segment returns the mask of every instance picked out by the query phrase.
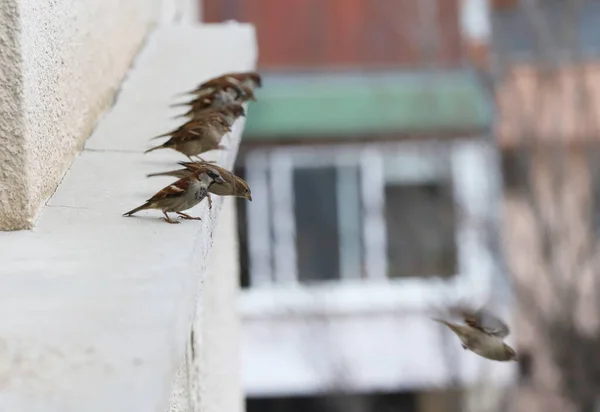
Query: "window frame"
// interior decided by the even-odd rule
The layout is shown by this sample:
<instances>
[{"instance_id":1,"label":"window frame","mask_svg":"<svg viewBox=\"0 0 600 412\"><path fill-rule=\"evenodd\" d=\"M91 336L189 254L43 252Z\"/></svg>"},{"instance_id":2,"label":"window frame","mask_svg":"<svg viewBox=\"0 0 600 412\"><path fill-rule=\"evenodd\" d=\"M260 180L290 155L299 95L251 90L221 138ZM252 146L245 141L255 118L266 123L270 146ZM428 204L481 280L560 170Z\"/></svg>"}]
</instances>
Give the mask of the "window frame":
<instances>
[{"instance_id":1,"label":"window frame","mask_svg":"<svg viewBox=\"0 0 600 412\"><path fill-rule=\"evenodd\" d=\"M346 309L366 310L392 306L415 306L422 308L424 304L437 304L458 299L485 299L489 294L496 267L493 250L485 237L488 224L497 222L499 201L499 158L496 150L487 140L461 139L452 141L420 142L408 141L388 143L348 144L325 147L321 146L283 147L251 151L246 158L245 165L248 181L256 197L267 193L267 185L278 194L279 201L272 203L273 211L253 204L248 205L249 288L243 290L241 303L247 313L260 314L270 309L278 312L282 306L303 311L332 309L332 301L340 302ZM403 156L433 156L448 150L457 216L456 235L457 273L450 277L411 277L392 279L387 278L387 245L385 222L383 155L394 151ZM333 164L338 167L359 165L361 169L361 197L363 204L362 228L364 241L363 248L366 278L358 279L345 275L341 269L340 280L305 285L298 283L296 266L293 188L293 167L306 167ZM275 241L275 256L271 256L270 238L267 234L272 230ZM267 177L267 170L277 170L271 182ZM340 249L340 269L344 252ZM273 270L267 263L274 259Z\"/></svg>"}]
</instances>

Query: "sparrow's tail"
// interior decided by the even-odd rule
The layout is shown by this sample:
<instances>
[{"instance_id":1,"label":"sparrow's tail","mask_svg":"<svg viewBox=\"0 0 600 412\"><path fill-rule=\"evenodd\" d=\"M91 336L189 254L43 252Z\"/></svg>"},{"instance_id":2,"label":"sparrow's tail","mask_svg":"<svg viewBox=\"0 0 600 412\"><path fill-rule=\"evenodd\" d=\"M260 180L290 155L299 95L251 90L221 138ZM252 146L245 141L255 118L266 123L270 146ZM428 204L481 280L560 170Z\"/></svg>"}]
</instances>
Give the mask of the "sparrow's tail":
<instances>
[{"instance_id":1,"label":"sparrow's tail","mask_svg":"<svg viewBox=\"0 0 600 412\"><path fill-rule=\"evenodd\" d=\"M445 325L449 328L455 333L459 336L463 335L462 334L462 330L460 326L460 325L455 324L442 319L436 318L430 318L433 320L437 322Z\"/></svg>"},{"instance_id":2,"label":"sparrow's tail","mask_svg":"<svg viewBox=\"0 0 600 412\"><path fill-rule=\"evenodd\" d=\"M188 111L187 113L181 114L173 117L173 119L177 119L189 116L192 113Z\"/></svg>"},{"instance_id":3,"label":"sparrow's tail","mask_svg":"<svg viewBox=\"0 0 600 412\"><path fill-rule=\"evenodd\" d=\"M182 166L187 168L190 166L194 166L202 163L203 162L195 161L188 162L184 161L179 161L176 163Z\"/></svg>"},{"instance_id":4,"label":"sparrow's tail","mask_svg":"<svg viewBox=\"0 0 600 412\"><path fill-rule=\"evenodd\" d=\"M188 101L190 102L180 103L176 103L169 106L170 107L175 107L188 106L193 104L193 101Z\"/></svg>"},{"instance_id":5,"label":"sparrow's tail","mask_svg":"<svg viewBox=\"0 0 600 412\"><path fill-rule=\"evenodd\" d=\"M450 327L451 323L445 320L437 318L431 318L433 321L443 324Z\"/></svg>"},{"instance_id":6,"label":"sparrow's tail","mask_svg":"<svg viewBox=\"0 0 600 412\"><path fill-rule=\"evenodd\" d=\"M151 205L149 204L151 203L147 202L142 205L131 210L123 214L123 216L130 216L142 210L146 209Z\"/></svg>"},{"instance_id":7,"label":"sparrow's tail","mask_svg":"<svg viewBox=\"0 0 600 412\"><path fill-rule=\"evenodd\" d=\"M149 139L149 140L153 140L165 137L171 136L173 133L173 131L172 131L156 136L155 136Z\"/></svg>"},{"instance_id":8,"label":"sparrow's tail","mask_svg":"<svg viewBox=\"0 0 600 412\"><path fill-rule=\"evenodd\" d=\"M188 169L183 169L181 170L164 172L147 174L146 176L148 177L163 176L167 176L182 177L184 172L188 172Z\"/></svg>"},{"instance_id":9,"label":"sparrow's tail","mask_svg":"<svg viewBox=\"0 0 600 412\"><path fill-rule=\"evenodd\" d=\"M144 153L148 153L156 150L167 148L167 145L166 147L163 143L163 145L160 145L149 149L144 152Z\"/></svg>"},{"instance_id":10,"label":"sparrow's tail","mask_svg":"<svg viewBox=\"0 0 600 412\"><path fill-rule=\"evenodd\" d=\"M185 92L181 92L174 95L174 97L178 97L187 96L195 93L193 92L195 91L187 91Z\"/></svg>"}]
</instances>

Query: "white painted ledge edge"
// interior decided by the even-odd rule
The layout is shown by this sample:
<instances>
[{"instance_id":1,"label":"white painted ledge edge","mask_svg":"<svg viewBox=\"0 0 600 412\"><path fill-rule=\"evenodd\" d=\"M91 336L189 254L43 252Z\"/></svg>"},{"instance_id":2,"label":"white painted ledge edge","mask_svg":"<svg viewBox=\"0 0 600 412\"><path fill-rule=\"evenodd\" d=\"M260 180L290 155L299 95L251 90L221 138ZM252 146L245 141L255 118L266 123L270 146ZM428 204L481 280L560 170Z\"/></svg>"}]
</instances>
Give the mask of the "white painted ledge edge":
<instances>
[{"instance_id":1,"label":"white painted ledge edge","mask_svg":"<svg viewBox=\"0 0 600 412\"><path fill-rule=\"evenodd\" d=\"M170 169L181 156L166 150L143 155L150 137L168 131L182 122L171 118L182 111L168 108L175 94L187 90L203 80L227 71L249 70L255 67L257 55L254 28L249 25L233 23L221 25L185 26L162 26L153 33L125 79L114 106L102 119L41 215L33 232L0 232L0 411L47 412L166 411L175 375L183 359L199 289L202 282L222 199L215 197L210 213L205 201L190 212L203 217L202 221L184 221L177 226L162 222L159 211L143 211L136 217L121 217L122 213L136 206L170 182L169 178L145 178L146 173ZM225 143L231 149L214 155L224 167L232 167L244 122L240 120Z\"/></svg>"}]
</instances>

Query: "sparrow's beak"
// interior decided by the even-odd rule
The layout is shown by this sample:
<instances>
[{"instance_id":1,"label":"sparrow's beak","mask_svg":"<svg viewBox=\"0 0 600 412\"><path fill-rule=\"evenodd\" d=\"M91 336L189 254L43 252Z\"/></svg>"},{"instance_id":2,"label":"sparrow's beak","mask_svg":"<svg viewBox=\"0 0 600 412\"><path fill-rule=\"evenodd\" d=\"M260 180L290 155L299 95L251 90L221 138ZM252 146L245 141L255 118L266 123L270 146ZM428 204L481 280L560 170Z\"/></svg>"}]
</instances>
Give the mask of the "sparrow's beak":
<instances>
[{"instance_id":1,"label":"sparrow's beak","mask_svg":"<svg viewBox=\"0 0 600 412\"><path fill-rule=\"evenodd\" d=\"M250 193L246 193L244 197L249 201L252 201L252 197Z\"/></svg>"}]
</instances>

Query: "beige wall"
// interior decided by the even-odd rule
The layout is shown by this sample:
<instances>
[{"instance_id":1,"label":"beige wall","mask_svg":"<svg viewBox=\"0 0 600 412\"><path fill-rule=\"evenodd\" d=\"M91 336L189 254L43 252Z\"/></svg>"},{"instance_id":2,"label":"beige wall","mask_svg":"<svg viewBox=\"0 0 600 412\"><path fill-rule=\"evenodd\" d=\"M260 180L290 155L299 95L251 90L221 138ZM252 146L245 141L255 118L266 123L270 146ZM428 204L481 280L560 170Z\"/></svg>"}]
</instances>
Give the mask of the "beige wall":
<instances>
[{"instance_id":1,"label":"beige wall","mask_svg":"<svg viewBox=\"0 0 600 412\"><path fill-rule=\"evenodd\" d=\"M156 17L159 2L150 0L57 0L49 1L27 0L8 0L0 2L0 126L0 229L9 230L31 228L43 205L56 188L66 170L90 133L102 112L109 107L119 84Z\"/></svg>"},{"instance_id":2,"label":"beige wall","mask_svg":"<svg viewBox=\"0 0 600 412\"><path fill-rule=\"evenodd\" d=\"M586 141L598 139L596 131L599 125L600 111L600 63L594 62L583 65L568 65L550 70L545 70L527 65L513 65L507 72L506 76L498 86L496 96L499 114L495 132L502 147L513 147L527 138L535 138L538 142L563 141Z\"/></svg>"},{"instance_id":3,"label":"beige wall","mask_svg":"<svg viewBox=\"0 0 600 412\"><path fill-rule=\"evenodd\" d=\"M567 148L561 168L550 148L538 148L531 158L532 169L532 186L527 195L511 192L506 194L505 209L504 242L515 287L519 298L518 313L515 326L518 350L529 352L533 357L532 377L521 383L516 398L516 410L525 410L533 412L567 412L573 410L565 399L557 395L562 392L563 372L555 363L553 353L557 345L567 345L577 351L579 339L587 335L594 336L598 323L598 290L593 287L598 254L583 252L594 239L591 222L591 206L592 182L586 159L586 148ZM559 343L546 337L547 324L552 325L555 319L565 315L572 319L577 335L567 336ZM550 257L544 257L544 247L542 239L549 235L553 251ZM532 192L540 206L537 210L531 206ZM556 177L557 170L564 181L562 185ZM544 236L543 227L550 229Z\"/></svg>"},{"instance_id":4,"label":"beige wall","mask_svg":"<svg viewBox=\"0 0 600 412\"><path fill-rule=\"evenodd\" d=\"M569 65L551 69L524 65L514 65L507 70L507 75L497 89L498 114L495 133L502 148L511 148L530 143L535 143L530 159L531 185L520 191L508 191L505 198L503 236L510 270L519 299L515 330L518 341L517 348L533 353L532 378L520 385L516 398L516 410L552 412L566 412L572 409L566 400L557 395L562 389L564 371L556 365L552 353L558 343L549 338L545 332L558 316L570 315L578 335L565 342L576 347L577 341L595 333L599 321L594 301L598 301L598 289L594 285L594 268L598 264L589 245L595 241L591 219L591 197L593 188L586 156L591 147L597 146L600 110L600 63L590 62L585 64ZM545 257L543 237L548 239L554 250L550 257ZM521 176L521 183L526 185L527 176ZM548 234L543 235L543 228L549 229ZM539 206L532 207L533 198Z\"/></svg>"}]
</instances>

